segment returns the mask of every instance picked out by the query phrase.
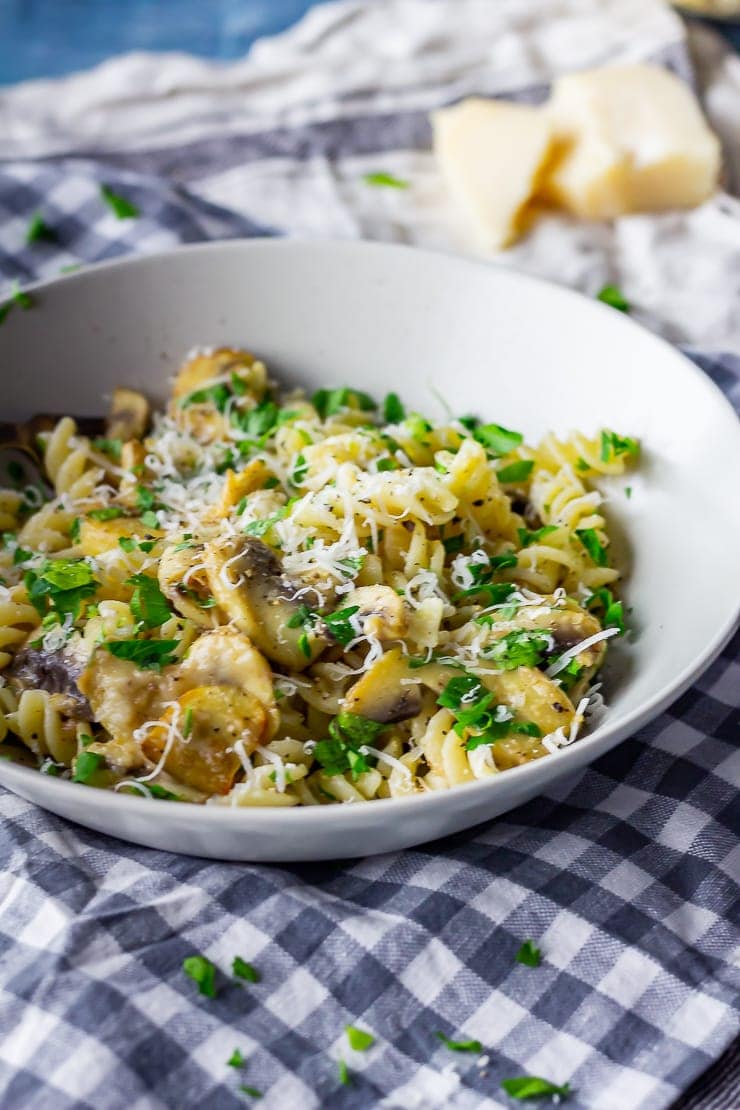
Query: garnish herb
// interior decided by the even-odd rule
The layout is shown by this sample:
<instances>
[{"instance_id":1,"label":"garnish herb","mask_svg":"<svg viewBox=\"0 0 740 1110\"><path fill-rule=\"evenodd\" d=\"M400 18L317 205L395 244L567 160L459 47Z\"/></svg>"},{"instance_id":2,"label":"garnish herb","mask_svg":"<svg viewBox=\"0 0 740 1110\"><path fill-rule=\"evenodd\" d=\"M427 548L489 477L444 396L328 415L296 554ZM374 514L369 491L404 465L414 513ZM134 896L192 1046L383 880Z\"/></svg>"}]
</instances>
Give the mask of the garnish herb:
<instances>
[{"instance_id":1,"label":"garnish herb","mask_svg":"<svg viewBox=\"0 0 740 1110\"><path fill-rule=\"evenodd\" d=\"M538 529L531 531L525 528L521 528L517 529L518 537L522 547L527 547L534 543L538 543L545 537L558 530L555 525L546 525Z\"/></svg>"},{"instance_id":2,"label":"garnish herb","mask_svg":"<svg viewBox=\"0 0 740 1110\"><path fill-rule=\"evenodd\" d=\"M534 466L534 460L518 460L518 461L500 469L496 472L497 478L500 483L514 483L526 481L529 478Z\"/></svg>"},{"instance_id":3,"label":"garnish herb","mask_svg":"<svg viewBox=\"0 0 740 1110\"><path fill-rule=\"evenodd\" d=\"M400 465L394 458L387 457L377 459L376 469L380 473L400 469Z\"/></svg>"},{"instance_id":4,"label":"garnish herb","mask_svg":"<svg viewBox=\"0 0 740 1110\"><path fill-rule=\"evenodd\" d=\"M627 313L630 311L630 305L619 288L613 284L607 284L597 293L596 298L602 302L622 312Z\"/></svg>"},{"instance_id":5,"label":"garnish herb","mask_svg":"<svg viewBox=\"0 0 740 1110\"><path fill-rule=\"evenodd\" d=\"M451 1039L438 1030L434 1035L451 1051L462 1052L481 1053L483 1046L479 1040L457 1041Z\"/></svg>"},{"instance_id":6,"label":"garnish herb","mask_svg":"<svg viewBox=\"0 0 740 1110\"><path fill-rule=\"evenodd\" d=\"M203 955L192 955L183 961L183 971L197 984L200 994L209 998L215 998L217 993L215 982L216 969L214 964Z\"/></svg>"},{"instance_id":7,"label":"garnish herb","mask_svg":"<svg viewBox=\"0 0 740 1110\"><path fill-rule=\"evenodd\" d=\"M364 174L362 179L365 184L375 187L385 187L403 190L409 188L410 183L406 180L384 171L377 171Z\"/></svg>"},{"instance_id":8,"label":"garnish herb","mask_svg":"<svg viewBox=\"0 0 740 1110\"><path fill-rule=\"evenodd\" d=\"M601 446L600 457L603 462L609 462L623 455L634 458L640 455L640 442L632 437L621 437L612 431L604 429L601 434Z\"/></svg>"},{"instance_id":9,"label":"garnish herb","mask_svg":"<svg viewBox=\"0 0 740 1110\"><path fill-rule=\"evenodd\" d=\"M301 485L305 479L308 469L308 464L303 454L299 454L296 459L295 465L291 477L291 482L295 485Z\"/></svg>"},{"instance_id":10,"label":"garnish herb","mask_svg":"<svg viewBox=\"0 0 740 1110\"><path fill-rule=\"evenodd\" d=\"M75 517L70 526L69 532L70 538L75 544L79 542L80 536L81 521L79 517Z\"/></svg>"},{"instance_id":11,"label":"garnish herb","mask_svg":"<svg viewBox=\"0 0 740 1110\"><path fill-rule=\"evenodd\" d=\"M353 1050L360 1051L365 1051L371 1047L375 1042L375 1038L372 1034L351 1025L346 1025L345 1030L350 1046Z\"/></svg>"},{"instance_id":12,"label":"garnish herb","mask_svg":"<svg viewBox=\"0 0 740 1110\"><path fill-rule=\"evenodd\" d=\"M37 213L30 219L26 233L26 244L31 245L42 240L50 242L55 241L57 237L52 228L47 225L39 213Z\"/></svg>"},{"instance_id":13,"label":"garnish herb","mask_svg":"<svg viewBox=\"0 0 740 1110\"><path fill-rule=\"evenodd\" d=\"M454 731L462 737L467 730L471 732L466 741L466 750L473 750L480 746L492 744L513 732L536 736L541 734L539 728L532 722L514 722L512 712L505 707L495 707L493 693L487 690L475 675L465 673L451 679L437 699L437 704L450 710L455 717Z\"/></svg>"},{"instance_id":14,"label":"garnish herb","mask_svg":"<svg viewBox=\"0 0 740 1110\"><path fill-rule=\"evenodd\" d=\"M109 506L93 510L87 514L90 519L98 521L104 521L116 519L125 515L123 509L117 506Z\"/></svg>"},{"instance_id":15,"label":"garnish herb","mask_svg":"<svg viewBox=\"0 0 740 1110\"><path fill-rule=\"evenodd\" d=\"M100 187L100 194L102 198L109 207L117 219L123 220L135 218L139 216L140 212L137 206L127 199L113 191L107 184Z\"/></svg>"},{"instance_id":16,"label":"garnish herb","mask_svg":"<svg viewBox=\"0 0 740 1110\"><path fill-rule=\"evenodd\" d=\"M34 301L31 295L20 288L19 281L14 280L11 290L11 295L13 302L19 306L23 310L28 310L33 307Z\"/></svg>"},{"instance_id":17,"label":"garnish herb","mask_svg":"<svg viewBox=\"0 0 740 1110\"><path fill-rule=\"evenodd\" d=\"M341 387L331 390L321 389L314 393L311 400L322 420L338 413L345 409L352 408L370 412L376 409L375 403L369 395L363 392L345 387Z\"/></svg>"},{"instance_id":18,"label":"garnish herb","mask_svg":"<svg viewBox=\"0 0 740 1110\"><path fill-rule=\"evenodd\" d=\"M190 735L192 731L193 721L193 712L192 707L188 707L185 713L183 722L182 735L187 739Z\"/></svg>"},{"instance_id":19,"label":"garnish herb","mask_svg":"<svg viewBox=\"0 0 740 1110\"><path fill-rule=\"evenodd\" d=\"M516 961L532 968L540 966L542 959L542 954L540 950L530 938L523 942L516 955Z\"/></svg>"},{"instance_id":20,"label":"garnish herb","mask_svg":"<svg viewBox=\"0 0 740 1110\"><path fill-rule=\"evenodd\" d=\"M591 610L598 607L603 608L602 624L606 627L617 627L622 635L625 630L623 603L614 599L612 592L606 587L601 587L589 596L585 601L585 607Z\"/></svg>"},{"instance_id":21,"label":"garnish herb","mask_svg":"<svg viewBox=\"0 0 740 1110\"><path fill-rule=\"evenodd\" d=\"M607 551L605 547L601 542L595 529L590 528L586 529L576 530L576 534L587 551L595 564L602 567L607 565Z\"/></svg>"},{"instance_id":22,"label":"garnish herb","mask_svg":"<svg viewBox=\"0 0 740 1110\"><path fill-rule=\"evenodd\" d=\"M71 781L79 783L87 783L95 773L104 763L104 757L99 754L86 751L82 751L75 760L74 771Z\"/></svg>"},{"instance_id":23,"label":"garnish herb","mask_svg":"<svg viewBox=\"0 0 740 1110\"><path fill-rule=\"evenodd\" d=\"M250 963L238 956L233 958L232 967L232 971L233 975L239 978L254 983L261 981L261 976L258 970Z\"/></svg>"},{"instance_id":24,"label":"garnish herb","mask_svg":"<svg viewBox=\"0 0 740 1110\"><path fill-rule=\"evenodd\" d=\"M243 1084L238 1088L241 1092L250 1097L256 1099L261 1099L263 1096L260 1090L252 1086Z\"/></svg>"},{"instance_id":25,"label":"garnish herb","mask_svg":"<svg viewBox=\"0 0 740 1110\"><path fill-rule=\"evenodd\" d=\"M523 442L523 435L518 432L509 430L494 423L477 426L473 432L474 438L490 452L495 456L502 456L507 454Z\"/></svg>"},{"instance_id":26,"label":"garnish herb","mask_svg":"<svg viewBox=\"0 0 740 1110\"><path fill-rule=\"evenodd\" d=\"M458 554L462 549L465 542L465 538L463 534L459 534L446 538L441 541L447 554Z\"/></svg>"},{"instance_id":27,"label":"garnish herb","mask_svg":"<svg viewBox=\"0 0 740 1110\"><path fill-rule=\"evenodd\" d=\"M484 605L503 604L517 588L510 582L492 583L493 576L497 572L517 565L517 556L513 552L487 558L487 562L479 562L467 561L467 569L473 581L472 585L460 591L452 597L455 601L469 597L476 597Z\"/></svg>"},{"instance_id":28,"label":"garnish herb","mask_svg":"<svg viewBox=\"0 0 740 1110\"><path fill-rule=\"evenodd\" d=\"M77 620L80 612L81 601L95 593L98 585L89 564L83 560L56 559L44 563L39 571L28 570L24 576L24 583L27 589L30 602L42 617L49 613L57 614L62 624L67 614L71 614L72 620Z\"/></svg>"},{"instance_id":29,"label":"garnish herb","mask_svg":"<svg viewBox=\"0 0 740 1110\"><path fill-rule=\"evenodd\" d=\"M351 623L351 619L359 610L359 606L349 606L329 614L322 619L333 639L344 647L355 638L357 634Z\"/></svg>"},{"instance_id":30,"label":"garnish herb","mask_svg":"<svg viewBox=\"0 0 740 1110\"><path fill-rule=\"evenodd\" d=\"M339 1080L342 1085L347 1086L351 1085L352 1081L349 1070L345 1061L340 1059L338 1062L338 1070Z\"/></svg>"},{"instance_id":31,"label":"garnish herb","mask_svg":"<svg viewBox=\"0 0 740 1110\"><path fill-rule=\"evenodd\" d=\"M240 1069L245 1066L245 1058L242 1053L238 1048L235 1048L227 1062L227 1066Z\"/></svg>"},{"instance_id":32,"label":"garnish herb","mask_svg":"<svg viewBox=\"0 0 740 1110\"><path fill-rule=\"evenodd\" d=\"M383 416L386 424L395 424L404 420L406 415L404 407L399 397L394 391L386 395L383 405Z\"/></svg>"},{"instance_id":33,"label":"garnish herb","mask_svg":"<svg viewBox=\"0 0 740 1110\"><path fill-rule=\"evenodd\" d=\"M101 438L92 439L92 446L97 450L110 456L116 462L120 462L123 443L121 439Z\"/></svg>"},{"instance_id":34,"label":"garnish herb","mask_svg":"<svg viewBox=\"0 0 740 1110\"><path fill-rule=\"evenodd\" d=\"M571 1092L568 1084L557 1085L543 1078L531 1076L524 1076L502 1080L501 1085L510 1097L522 1100L556 1096L560 1098L567 1098Z\"/></svg>"},{"instance_id":35,"label":"garnish herb","mask_svg":"<svg viewBox=\"0 0 740 1110\"><path fill-rule=\"evenodd\" d=\"M632 487L627 485L624 489L625 496L629 499L632 495Z\"/></svg>"},{"instance_id":36,"label":"garnish herb","mask_svg":"<svg viewBox=\"0 0 740 1110\"><path fill-rule=\"evenodd\" d=\"M174 652L180 642L174 639L162 640L155 640L135 639L133 640L122 640L106 641L101 645L117 658L128 660L143 669L158 669L175 661Z\"/></svg>"},{"instance_id":37,"label":"garnish herb","mask_svg":"<svg viewBox=\"0 0 740 1110\"><path fill-rule=\"evenodd\" d=\"M482 653L487 659L491 659L500 670L514 670L521 666L532 667L539 666L547 651L551 636L546 632L534 630L514 630L499 639Z\"/></svg>"},{"instance_id":38,"label":"garnish herb","mask_svg":"<svg viewBox=\"0 0 740 1110\"><path fill-rule=\"evenodd\" d=\"M142 623L144 627L149 629L159 627L171 618L172 613L165 597L160 588L157 580L147 574L137 574L126 580L126 584L134 587L131 603L131 608L136 620Z\"/></svg>"},{"instance_id":39,"label":"garnish herb","mask_svg":"<svg viewBox=\"0 0 740 1110\"><path fill-rule=\"evenodd\" d=\"M327 775L332 776L350 772L354 781L363 773L371 769L370 757L362 754L359 749L365 745L373 745L378 736L386 726L382 724L352 713L341 713L330 722L328 730L331 738L317 742L314 752L315 759L322 767Z\"/></svg>"}]
</instances>

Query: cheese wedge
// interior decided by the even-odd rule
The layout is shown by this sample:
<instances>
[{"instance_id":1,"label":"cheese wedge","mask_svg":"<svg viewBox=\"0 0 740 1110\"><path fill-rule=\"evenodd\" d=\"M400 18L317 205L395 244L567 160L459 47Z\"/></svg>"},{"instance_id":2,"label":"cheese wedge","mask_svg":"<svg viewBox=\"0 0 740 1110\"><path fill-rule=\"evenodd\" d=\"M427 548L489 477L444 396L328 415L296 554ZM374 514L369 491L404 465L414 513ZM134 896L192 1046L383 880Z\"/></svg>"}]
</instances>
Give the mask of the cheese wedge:
<instances>
[{"instance_id":1,"label":"cheese wedge","mask_svg":"<svg viewBox=\"0 0 740 1110\"><path fill-rule=\"evenodd\" d=\"M608 219L630 212L697 206L716 190L720 165L720 144L705 122L694 94L683 82L663 68L642 64L611 67L567 75L555 80L548 109L560 153L547 182L547 197L582 218Z\"/></svg>"},{"instance_id":2,"label":"cheese wedge","mask_svg":"<svg viewBox=\"0 0 740 1110\"><path fill-rule=\"evenodd\" d=\"M551 121L542 110L501 101L472 98L433 113L434 151L450 192L465 214L474 237L483 248L496 250L506 246L520 234L526 221L529 202L536 191L553 146Z\"/></svg>"}]
</instances>

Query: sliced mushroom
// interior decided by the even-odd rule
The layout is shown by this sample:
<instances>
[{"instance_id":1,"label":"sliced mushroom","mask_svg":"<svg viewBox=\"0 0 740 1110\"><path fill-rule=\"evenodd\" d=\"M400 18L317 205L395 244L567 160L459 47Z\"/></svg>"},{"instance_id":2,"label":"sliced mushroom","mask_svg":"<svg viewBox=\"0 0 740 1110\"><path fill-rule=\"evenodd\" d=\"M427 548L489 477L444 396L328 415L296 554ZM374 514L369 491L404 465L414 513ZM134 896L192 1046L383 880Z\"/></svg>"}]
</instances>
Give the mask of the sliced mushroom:
<instances>
[{"instance_id":1,"label":"sliced mushroom","mask_svg":"<svg viewBox=\"0 0 740 1110\"><path fill-rule=\"evenodd\" d=\"M358 616L365 634L383 640L401 639L407 631L407 620L405 606L402 598L390 587L382 585L371 585L357 588L346 597L346 607L359 606Z\"/></svg>"},{"instance_id":2,"label":"sliced mushroom","mask_svg":"<svg viewBox=\"0 0 740 1110\"><path fill-rule=\"evenodd\" d=\"M140 392L126 388L116 388L113 392L111 406L106 425L106 437L124 442L141 439L145 435L149 421L150 410L148 401Z\"/></svg>"},{"instance_id":3,"label":"sliced mushroom","mask_svg":"<svg viewBox=\"0 0 740 1110\"><path fill-rule=\"evenodd\" d=\"M304 670L330 642L321 624L306 629L301 618L305 604L298 595L298 589L284 573L279 559L267 545L255 537L241 536L218 541L207 546L204 557L210 588L222 609L232 620L236 628L248 636L267 658L296 671Z\"/></svg>"},{"instance_id":4,"label":"sliced mushroom","mask_svg":"<svg viewBox=\"0 0 740 1110\"><path fill-rule=\"evenodd\" d=\"M247 637L232 627L224 627L204 634L197 639L178 668L178 680L183 688L201 686L230 686L253 694L264 706L270 720L270 733L277 727L278 716L275 704L272 671L265 659Z\"/></svg>"},{"instance_id":5,"label":"sliced mushroom","mask_svg":"<svg viewBox=\"0 0 740 1110\"><path fill-rule=\"evenodd\" d=\"M163 551L158 568L158 579L161 590L179 613L202 628L214 629L218 623L218 615L214 606L203 559L204 545L195 545L190 547L169 546Z\"/></svg>"},{"instance_id":6,"label":"sliced mushroom","mask_svg":"<svg viewBox=\"0 0 740 1110\"><path fill-rule=\"evenodd\" d=\"M64 697L63 707L65 715L77 720L91 720L91 709L89 703L79 689L76 681L83 669L81 662L73 653L64 649L53 651L27 647L17 653L6 675L16 690L41 690Z\"/></svg>"},{"instance_id":7,"label":"sliced mushroom","mask_svg":"<svg viewBox=\"0 0 740 1110\"><path fill-rule=\"evenodd\" d=\"M166 709L158 726L149 730L141 745L146 757L156 764L164 754L164 769L178 781L209 794L227 794L242 766L238 752L240 747L247 756L256 748L265 732L267 724L266 710L260 700L251 694L231 686L200 686L189 691Z\"/></svg>"},{"instance_id":8,"label":"sliced mushroom","mask_svg":"<svg viewBox=\"0 0 740 1110\"><path fill-rule=\"evenodd\" d=\"M562 726L568 727L575 715L575 709L570 699L563 690L537 668L521 667L500 673L477 668L476 675L480 680L494 695L496 703L510 706L518 718L536 723L544 736ZM453 677L461 672L439 663L430 663L409 673L439 694Z\"/></svg>"},{"instance_id":9,"label":"sliced mushroom","mask_svg":"<svg viewBox=\"0 0 740 1110\"><path fill-rule=\"evenodd\" d=\"M344 710L381 723L399 722L414 717L421 711L422 699L418 685L410 681L414 672L410 671L406 659L398 648L385 653L349 690L345 696L343 704Z\"/></svg>"},{"instance_id":10,"label":"sliced mushroom","mask_svg":"<svg viewBox=\"0 0 740 1110\"><path fill-rule=\"evenodd\" d=\"M187 397L192 393L219 380L228 380L230 374L236 373L258 401L263 396L266 386L266 374L264 364L255 359L253 355L247 351L229 348L220 348L208 353L198 354L183 364L176 377L173 388L173 397L176 401Z\"/></svg>"},{"instance_id":11,"label":"sliced mushroom","mask_svg":"<svg viewBox=\"0 0 740 1110\"><path fill-rule=\"evenodd\" d=\"M93 719L102 725L116 741L129 741L138 727L146 721L158 719L163 714L165 703L174 699L179 691L172 677L172 667L160 672L139 669L132 662L118 658L103 648L99 648L94 653L87 666L77 680L78 688L90 705Z\"/></svg>"}]
</instances>

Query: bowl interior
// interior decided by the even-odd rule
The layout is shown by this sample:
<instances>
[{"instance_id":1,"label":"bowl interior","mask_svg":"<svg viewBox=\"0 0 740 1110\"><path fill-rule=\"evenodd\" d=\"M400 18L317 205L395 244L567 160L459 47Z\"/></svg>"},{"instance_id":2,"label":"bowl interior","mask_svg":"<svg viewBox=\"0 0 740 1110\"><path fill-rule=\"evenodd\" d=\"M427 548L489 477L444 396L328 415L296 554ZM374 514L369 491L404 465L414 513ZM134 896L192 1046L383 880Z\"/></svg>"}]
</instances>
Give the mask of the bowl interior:
<instances>
[{"instance_id":1,"label":"bowl interior","mask_svg":"<svg viewBox=\"0 0 740 1110\"><path fill-rule=\"evenodd\" d=\"M612 309L541 282L492 267L404 248L351 244L257 241L208 245L94 268L38 288L33 311L11 313L0 332L0 407L5 420L38 411L91 415L105 410L105 395L118 383L138 387L157 400L166 397L168 378L191 346L244 345L265 359L273 375L310 389L350 383L378 396L395 389L410 409L440 415L440 395L458 415L471 412L523 432L530 442L547 430L593 432L604 426L643 440L641 467L626 477L605 482L606 509L626 571L625 595L638 636L618 651L608 679L609 713L596 733L619 727L662 699L718 647L733 625L740 592L740 532L735 485L740 468L740 436L734 413L709 380L672 349Z\"/></svg>"}]
</instances>

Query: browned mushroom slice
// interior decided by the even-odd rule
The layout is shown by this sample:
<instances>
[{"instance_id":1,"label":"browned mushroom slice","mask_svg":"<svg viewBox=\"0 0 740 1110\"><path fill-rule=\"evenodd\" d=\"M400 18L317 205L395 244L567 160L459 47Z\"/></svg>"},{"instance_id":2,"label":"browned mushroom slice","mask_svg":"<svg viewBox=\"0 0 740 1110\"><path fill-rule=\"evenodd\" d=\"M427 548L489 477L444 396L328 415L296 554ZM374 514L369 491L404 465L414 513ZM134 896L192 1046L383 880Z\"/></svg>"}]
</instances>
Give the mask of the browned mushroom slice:
<instances>
[{"instance_id":1,"label":"browned mushroom slice","mask_svg":"<svg viewBox=\"0 0 740 1110\"><path fill-rule=\"evenodd\" d=\"M213 629L218 622L203 560L204 545L195 545L191 547L182 547L168 546L161 556L158 569L158 579L161 590L179 613L203 628Z\"/></svg>"},{"instance_id":2,"label":"browned mushroom slice","mask_svg":"<svg viewBox=\"0 0 740 1110\"><path fill-rule=\"evenodd\" d=\"M196 640L178 669L178 680L181 690L198 686L229 686L248 692L256 697L266 709L269 721L268 734L272 735L277 727L278 715L275 704L272 672L268 663L247 637L232 627L227 626L205 633Z\"/></svg>"},{"instance_id":3,"label":"browned mushroom slice","mask_svg":"<svg viewBox=\"0 0 740 1110\"><path fill-rule=\"evenodd\" d=\"M220 607L231 619L234 625L247 636L267 658L291 669L300 671L310 664L330 642L320 622L311 628L306 628L302 616L305 606L296 586L283 572L280 560L264 542L253 536L241 536L215 542L207 546L204 557L210 588Z\"/></svg>"},{"instance_id":4,"label":"browned mushroom slice","mask_svg":"<svg viewBox=\"0 0 740 1110\"><path fill-rule=\"evenodd\" d=\"M247 351L229 348L220 348L207 353L199 353L183 364L176 377L173 388L173 398L175 402L185 399L198 390L220 381L228 381L229 375L233 373L239 377L256 400L261 400L267 384L264 364L255 359L253 355Z\"/></svg>"},{"instance_id":5,"label":"browned mushroom slice","mask_svg":"<svg viewBox=\"0 0 740 1110\"><path fill-rule=\"evenodd\" d=\"M126 388L116 388L113 392L111 406L106 425L106 438L124 442L141 439L145 434L148 426L150 410L148 401L140 392Z\"/></svg>"},{"instance_id":6,"label":"browned mushroom slice","mask_svg":"<svg viewBox=\"0 0 740 1110\"><path fill-rule=\"evenodd\" d=\"M344 699L344 710L380 723L400 722L416 716L421 710L422 700L418 685L414 683L406 659L398 648L385 653L349 690Z\"/></svg>"},{"instance_id":7,"label":"browned mushroom slice","mask_svg":"<svg viewBox=\"0 0 740 1110\"><path fill-rule=\"evenodd\" d=\"M365 634L383 640L399 639L405 635L407 628L406 610L403 599L390 587L382 585L371 585L356 588L345 598L345 606L358 606L357 617L363 628Z\"/></svg>"},{"instance_id":8,"label":"browned mushroom slice","mask_svg":"<svg viewBox=\"0 0 740 1110\"><path fill-rule=\"evenodd\" d=\"M61 697L65 700L59 704L66 716L79 720L91 720L91 709L89 703L79 689L76 681L83 669L79 659L65 649L50 651L40 648L27 647L18 652L6 674L15 690L42 690Z\"/></svg>"},{"instance_id":9,"label":"browned mushroom slice","mask_svg":"<svg viewBox=\"0 0 740 1110\"><path fill-rule=\"evenodd\" d=\"M499 673L493 670L476 669L477 678L494 694L496 703L511 707L518 719L535 723L544 736L562 726L568 727L575 715L575 709L568 695L549 678L536 668L523 667ZM440 694L451 678L461 672L439 663L430 663L408 673Z\"/></svg>"},{"instance_id":10,"label":"browned mushroom slice","mask_svg":"<svg viewBox=\"0 0 740 1110\"><path fill-rule=\"evenodd\" d=\"M263 704L251 694L230 687L202 686L189 691L166 709L158 726L149 730L141 745L142 750L148 759L157 764L164 756L164 769L172 776L185 784L208 794L227 794L242 766L238 752L240 747L247 756L256 748L265 732L267 718Z\"/></svg>"}]
</instances>

